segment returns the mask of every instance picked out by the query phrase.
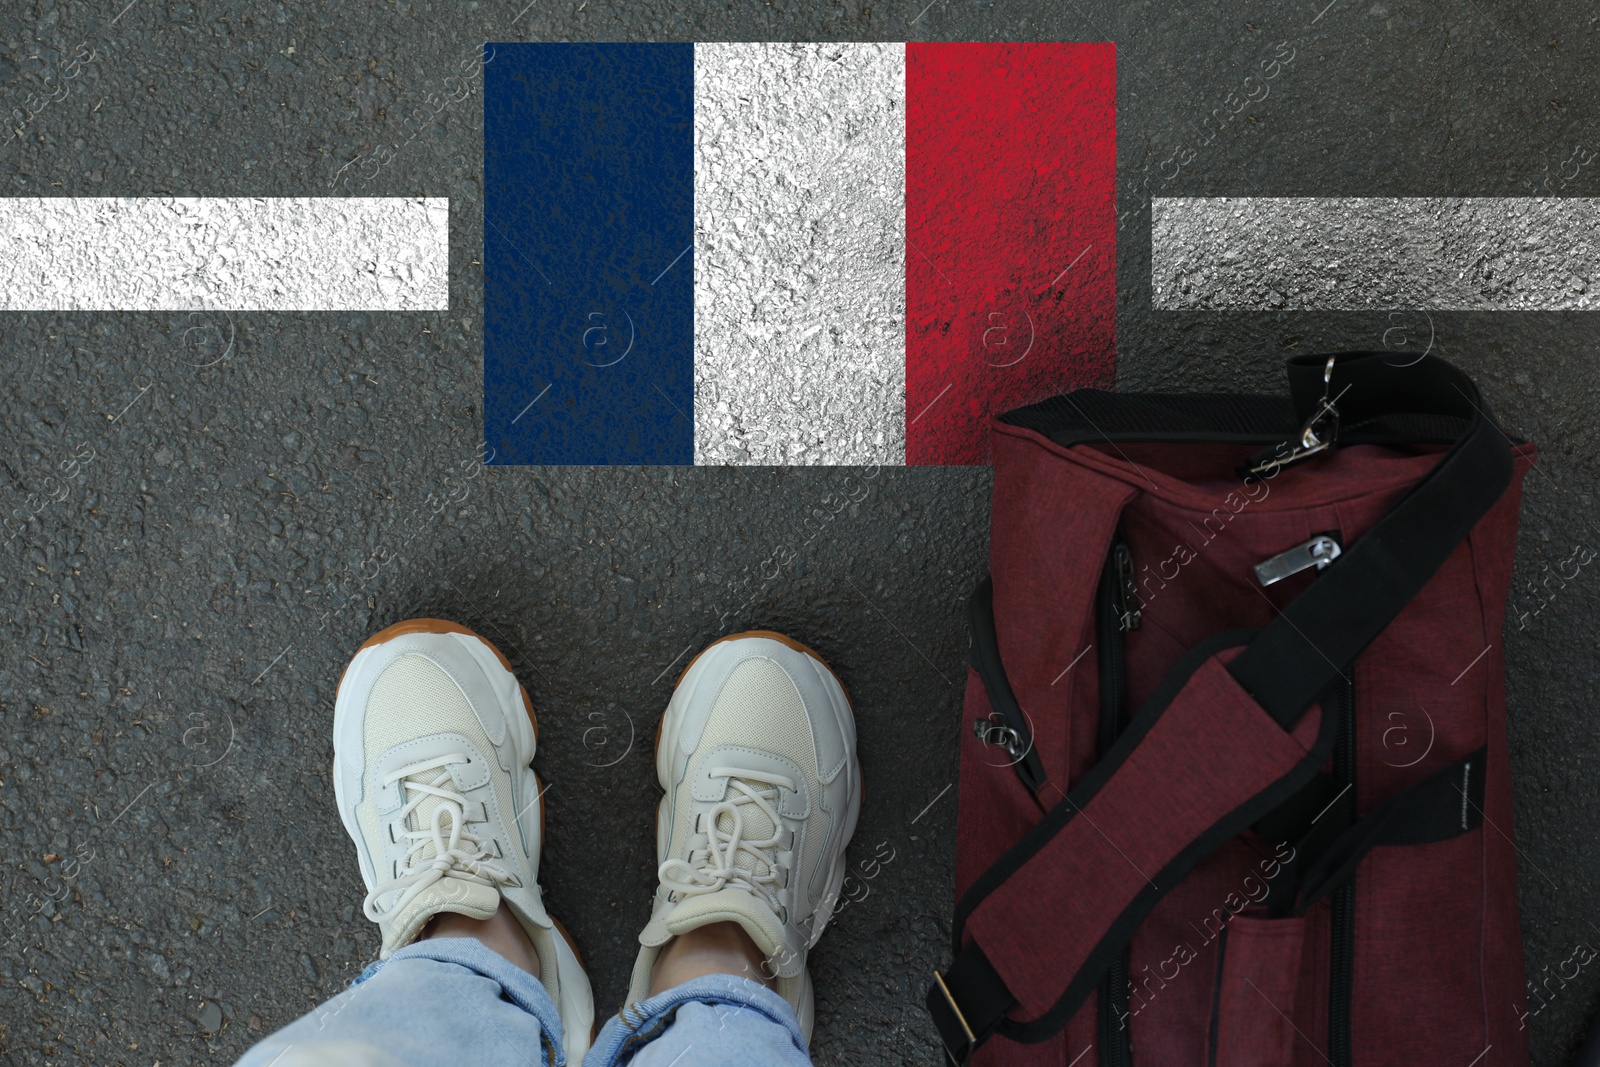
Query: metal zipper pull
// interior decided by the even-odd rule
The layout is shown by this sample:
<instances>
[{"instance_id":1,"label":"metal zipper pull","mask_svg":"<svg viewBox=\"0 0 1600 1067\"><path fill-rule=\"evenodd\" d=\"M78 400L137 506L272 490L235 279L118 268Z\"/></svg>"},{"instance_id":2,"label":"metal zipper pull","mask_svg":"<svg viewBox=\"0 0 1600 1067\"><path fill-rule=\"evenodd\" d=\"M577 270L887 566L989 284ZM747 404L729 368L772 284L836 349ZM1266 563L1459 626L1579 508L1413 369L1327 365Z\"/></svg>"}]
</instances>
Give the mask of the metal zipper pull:
<instances>
[{"instance_id":1,"label":"metal zipper pull","mask_svg":"<svg viewBox=\"0 0 1600 1067\"><path fill-rule=\"evenodd\" d=\"M1116 606L1121 631L1138 630L1141 620L1141 611L1139 607L1131 551L1124 542L1118 541L1113 548L1113 561L1118 581L1118 598Z\"/></svg>"},{"instance_id":2,"label":"metal zipper pull","mask_svg":"<svg viewBox=\"0 0 1600 1067\"><path fill-rule=\"evenodd\" d=\"M1263 586L1268 586L1312 567L1320 570L1341 554L1341 547L1333 536L1324 533L1255 565L1254 569L1257 577Z\"/></svg>"}]
</instances>

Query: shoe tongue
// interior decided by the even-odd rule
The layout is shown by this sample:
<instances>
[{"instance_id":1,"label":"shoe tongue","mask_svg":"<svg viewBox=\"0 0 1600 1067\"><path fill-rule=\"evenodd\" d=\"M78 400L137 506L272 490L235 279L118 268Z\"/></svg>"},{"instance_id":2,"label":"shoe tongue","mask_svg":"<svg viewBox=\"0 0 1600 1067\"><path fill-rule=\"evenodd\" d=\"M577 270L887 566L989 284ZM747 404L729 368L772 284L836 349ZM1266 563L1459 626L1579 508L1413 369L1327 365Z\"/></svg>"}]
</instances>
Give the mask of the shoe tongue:
<instances>
[{"instance_id":1,"label":"shoe tongue","mask_svg":"<svg viewBox=\"0 0 1600 1067\"><path fill-rule=\"evenodd\" d=\"M771 956L787 945L784 929L769 904L749 889L732 885L711 892L684 894L674 907L651 920L639 937L644 946L661 946L673 937L711 923L727 921L738 923L762 952ZM739 842L765 842L779 836L780 828L769 814L729 780L723 797L738 811ZM733 866L743 869L752 879L769 875L772 867L759 857L768 850L739 847L727 858ZM717 813L716 826L722 847L730 847L736 816L726 808ZM781 800L769 784L758 782L748 782L774 809Z\"/></svg>"},{"instance_id":2,"label":"shoe tongue","mask_svg":"<svg viewBox=\"0 0 1600 1067\"><path fill-rule=\"evenodd\" d=\"M500 906L499 887L452 874L447 874L423 891L403 909L385 922L385 946L399 947L410 943L433 916L442 912L451 912L482 920L490 918ZM409 817L407 828L416 832L431 829L435 811L443 805L453 809L441 819L440 834L448 843L452 817L460 814L459 806L428 794ZM415 781L444 788L452 781L447 768L414 777ZM420 867L438 856L436 845L429 837L412 859L412 867Z\"/></svg>"},{"instance_id":3,"label":"shoe tongue","mask_svg":"<svg viewBox=\"0 0 1600 1067\"><path fill-rule=\"evenodd\" d=\"M460 805L451 803L440 797L428 793L408 818L407 829L415 831L431 831L435 812L442 807L449 809L440 821L440 835L448 843L453 819L461 816ZM440 768L433 771L414 776L408 780L427 785L454 791L454 785L448 768ZM438 850L430 836L423 839L423 846L415 855L411 865L420 866L438 855ZM467 830L464 824L460 829Z\"/></svg>"},{"instance_id":4,"label":"shoe tongue","mask_svg":"<svg viewBox=\"0 0 1600 1067\"><path fill-rule=\"evenodd\" d=\"M740 817L739 842L755 842L768 841L778 836L779 828L761 806L750 799L729 781L724 799L732 803L744 798L744 803L738 803L735 807ZM762 877L771 873L770 865L759 858L766 850L738 847L730 858L732 865L746 869L755 877ZM733 812L724 810L718 813L716 824L722 843L728 844L736 821ZM782 798L773 796L774 789L761 783L750 783L775 808Z\"/></svg>"},{"instance_id":5,"label":"shoe tongue","mask_svg":"<svg viewBox=\"0 0 1600 1067\"><path fill-rule=\"evenodd\" d=\"M765 955L772 956L787 944L776 916L767 905L748 890L731 887L709 893L692 895L682 898L671 910L651 919L640 935L640 943L648 947L659 947L676 936L712 923L728 921L738 923Z\"/></svg>"},{"instance_id":6,"label":"shoe tongue","mask_svg":"<svg viewBox=\"0 0 1600 1067\"><path fill-rule=\"evenodd\" d=\"M413 901L384 924L384 943L389 952L412 942L432 917L443 912L456 913L480 920L488 920L498 909L501 898L497 887L476 882L463 877L446 875L419 894Z\"/></svg>"}]
</instances>

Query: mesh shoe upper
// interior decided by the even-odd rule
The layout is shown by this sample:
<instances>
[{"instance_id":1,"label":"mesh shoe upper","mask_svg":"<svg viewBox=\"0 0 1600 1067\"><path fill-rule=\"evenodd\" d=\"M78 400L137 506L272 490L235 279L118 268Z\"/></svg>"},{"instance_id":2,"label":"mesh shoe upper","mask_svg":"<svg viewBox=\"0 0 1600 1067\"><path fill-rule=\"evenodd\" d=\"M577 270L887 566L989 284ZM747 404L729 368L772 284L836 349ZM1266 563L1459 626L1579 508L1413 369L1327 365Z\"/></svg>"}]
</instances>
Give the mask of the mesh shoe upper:
<instances>
[{"instance_id":1,"label":"mesh shoe upper","mask_svg":"<svg viewBox=\"0 0 1600 1067\"><path fill-rule=\"evenodd\" d=\"M666 794L658 820L659 885L651 919L639 937L643 948L635 969L630 1002L647 996L656 954L673 936L712 922L737 921L768 957L765 975L796 1008L809 1034L810 990L805 958L835 908L844 872L844 852L860 809L860 775L854 752L854 723L843 688L819 659L775 636L751 635L713 644L685 671L664 717L656 764Z\"/></svg>"}]
</instances>

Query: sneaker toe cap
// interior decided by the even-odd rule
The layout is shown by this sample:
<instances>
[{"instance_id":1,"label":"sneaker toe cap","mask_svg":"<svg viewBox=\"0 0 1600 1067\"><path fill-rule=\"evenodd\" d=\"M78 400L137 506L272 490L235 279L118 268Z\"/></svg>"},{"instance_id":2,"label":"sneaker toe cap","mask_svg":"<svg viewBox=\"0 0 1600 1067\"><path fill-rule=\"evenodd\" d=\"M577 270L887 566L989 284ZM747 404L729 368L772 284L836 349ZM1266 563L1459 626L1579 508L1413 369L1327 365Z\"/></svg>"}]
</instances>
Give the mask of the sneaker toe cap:
<instances>
[{"instance_id":1,"label":"sneaker toe cap","mask_svg":"<svg viewBox=\"0 0 1600 1067\"><path fill-rule=\"evenodd\" d=\"M708 649L708 688L714 687L714 697L705 702L704 721L685 735L686 751L694 750L708 733L724 743L742 735L759 748L770 742L776 753L801 764L812 763L822 783L831 781L847 763L854 746L854 725L848 697L832 671L821 660L783 640L762 635L734 638ZM796 752L795 735L784 728L796 726L802 717L809 728L809 753Z\"/></svg>"}]
</instances>

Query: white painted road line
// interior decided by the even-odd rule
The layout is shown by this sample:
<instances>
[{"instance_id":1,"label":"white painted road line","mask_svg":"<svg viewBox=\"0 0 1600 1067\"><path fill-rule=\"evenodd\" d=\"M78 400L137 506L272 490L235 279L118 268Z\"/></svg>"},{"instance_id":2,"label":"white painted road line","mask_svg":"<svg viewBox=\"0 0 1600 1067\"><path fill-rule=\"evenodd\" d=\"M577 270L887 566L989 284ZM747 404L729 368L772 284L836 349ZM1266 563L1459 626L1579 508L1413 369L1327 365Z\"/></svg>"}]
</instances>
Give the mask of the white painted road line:
<instances>
[{"instance_id":1,"label":"white painted road line","mask_svg":"<svg viewBox=\"0 0 1600 1067\"><path fill-rule=\"evenodd\" d=\"M0 198L0 311L319 310L446 310L448 306L448 198L71 198Z\"/></svg>"},{"instance_id":2,"label":"white painted road line","mask_svg":"<svg viewBox=\"0 0 1600 1067\"><path fill-rule=\"evenodd\" d=\"M1156 310L1580 310L1600 308L1600 198L1155 198L1152 210L1152 291Z\"/></svg>"}]
</instances>

